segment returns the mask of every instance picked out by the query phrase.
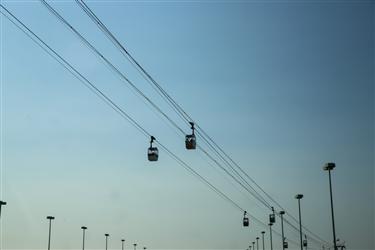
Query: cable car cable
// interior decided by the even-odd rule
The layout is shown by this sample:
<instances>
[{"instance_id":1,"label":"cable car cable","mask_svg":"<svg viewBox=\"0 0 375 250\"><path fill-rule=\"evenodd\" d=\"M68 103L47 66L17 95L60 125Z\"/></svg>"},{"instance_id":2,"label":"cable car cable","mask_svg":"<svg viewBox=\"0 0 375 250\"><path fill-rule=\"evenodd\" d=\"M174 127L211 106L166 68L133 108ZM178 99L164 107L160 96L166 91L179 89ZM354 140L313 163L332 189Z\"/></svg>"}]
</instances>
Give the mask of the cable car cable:
<instances>
[{"instance_id":1,"label":"cable car cable","mask_svg":"<svg viewBox=\"0 0 375 250\"><path fill-rule=\"evenodd\" d=\"M140 90L117 68L100 52L86 39L82 36L83 35L79 32L64 18L51 6L44 0L40 0L47 9L65 25L78 37L81 41L109 66L116 73L128 83L129 83L131 87L156 109L159 112L176 128L182 133L184 134L184 131L167 115ZM260 198L252 192L247 187L220 164L211 156L201 147L198 148L201 150L212 160L224 171L229 175L240 185L257 199L267 207L270 205L265 203L265 201ZM249 183L245 183L251 188L252 188ZM243 179L242 176L239 177Z\"/></svg>"},{"instance_id":2,"label":"cable car cable","mask_svg":"<svg viewBox=\"0 0 375 250\"><path fill-rule=\"evenodd\" d=\"M147 136L152 136L145 129L125 112L122 108L117 105L76 69L53 49L37 35L30 29L20 20L15 16L6 8L0 3L0 7L6 11L6 13L0 10L1 13L18 28L36 43L40 47L82 83L86 86L90 86L89 90L95 92L98 97L99 95L103 101L104 99L106 104L107 104L118 113L121 113L123 117L127 118L128 121L143 134ZM234 201L217 188L180 158L165 146L157 140L154 141L182 166L197 177L223 198L229 202L243 213L244 209ZM14 20L9 17L10 15Z\"/></svg>"},{"instance_id":3,"label":"cable car cable","mask_svg":"<svg viewBox=\"0 0 375 250\"><path fill-rule=\"evenodd\" d=\"M0 3L0 7L6 11L5 14L1 9L0 11L5 17L19 29L24 33L35 43L67 70L82 83L91 91L97 95L102 100L113 109L128 121L138 130L143 134L147 136L151 135L138 123L133 119L122 109L118 106L108 97L93 84L76 69L52 48L30 29L20 20L16 17L6 8ZM174 159L182 166L198 178L211 189L220 196L229 202L238 209L242 212L245 210L206 179L193 169L176 155L172 152L166 147L158 141L155 142L161 147ZM248 215L262 225L266 226L263 222L258 219L250 214ZM11 16L12 18L8 17Z\"/></svg>"},{"instance_id":4,"label":"cable car cable","mask_svg":"<svg viewBox=\"0 0 375 250\"><path fill-rule=\"evenodd\" d=\"M83 0L80 1L76 0L78 4L84 11L97 25L104 33L114 44L120 51L123 55L127 57L132 64L137 66L136 69L144 74L141 74L143 77L149 79L159 90L162 94L161 96L165 99L169 100L175 111L188 122L192 120L191 118L168 94L152 77L134 58L117 39L100 20L86 4ZM259 188L267 197L285 211L286 210L263 189L253 179L220 147L213 141L203 129L197 126L209 139L229 160ZM321 238L303 226L305 229L315 236L323 241ZM291 217L297 222L299 222L292 215Z\"/></svg>"}]
</instances>

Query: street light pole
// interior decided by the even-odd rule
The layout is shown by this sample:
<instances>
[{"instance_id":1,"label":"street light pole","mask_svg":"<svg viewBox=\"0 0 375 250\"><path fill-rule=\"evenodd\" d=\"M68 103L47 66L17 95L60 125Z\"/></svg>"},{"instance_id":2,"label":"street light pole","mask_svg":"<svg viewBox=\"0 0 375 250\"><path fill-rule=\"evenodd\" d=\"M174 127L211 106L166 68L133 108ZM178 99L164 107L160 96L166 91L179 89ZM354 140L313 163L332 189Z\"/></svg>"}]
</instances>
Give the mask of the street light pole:
<instances>
[{"instance_id":1,"label":"street light pole","mask_svg":"<svg viewBox=\"0 0 375 250\"><path fill-rule=\"evenodd\" d=\"M137 244L135 243L132 245L134 246L134 250L136 250L136 248Z\"/></svg>"},{"instance_id":2,"label":"street light pole","mask_svg":"<svg viewBox=\"0 0 375 250\"><path fill-rule=\"evenodd\" d=\"M81 227L81 228L83 231L83 237L82 250L86 249L85 248L85 230L88 228L84 226Z\"/></svg>"},{"instance_id":3,"label":"street light pole","mask_svg":"<svg viewBox=\"0 0 375 250\"><path fill-rule=\"evenodd\" d=\"M259 237L256 237L256 242L257 250L259 250L259 243L258 240L259 242Z\"/></svg>"},{"instance_id":4,"label":"street light pole","mask_svg":"<svg viewBox=\"0 0 375 250\"><path fill-rule=\"evenodd\" d=\"M283 250L285 249L284 244L285 236L284 238L284 233L283 220L283 216L285 213L285 211L280 211L280 213L279 213L281 218L281 222L282 234L282 248Z\"/></svg>"},{"instance_id":5,"label":"street light pole","mask_svg":"<svg viewBox=\"0 0 375 250\"><path fill-rule=\"evenodd\" d=\"M52 216L48 216L46 217L49 221L49 230L48 245L48 250L50 250L50 246L51 234L51 221L55 219L56 218Z\"/></svg>"},{"instance_id":6,"label":"street light pole","mask_svg":"<svg viewBox=\"0 0 375 250\"><path fill-rule=\"evenodd\" d=\"M261 232L262 236L262 250L265 250L264 237L265 231L263 231Z\"/></svg>"},{"instance_id":7,"label":"street light pole","mask_svg":"<svg viewBox=\"0 0 375 250\"><path fill-rule=\"evenodd\" d=\"M271 248L269 249L273 250L272 235L272 225L274 224L270 223L268 224L270 228L270 244Z\"/></svg>"},{"instance_id":8,"label":"street light pole","mask_svg":"<svg viewBox=\"0 0 375 250\"><path fill-rule=\"evenodd\" d=\"M253 250L255 250L255 242L252 242L252 244Z\"/></svg>"},{"instance_id":9,"label":"street light pole","mask_svg":"<svg viewBox=\"0 0 375 250\"><path fill-rule=\"evenodd\" d=\"M122 250L124 250L124 245L125 239L121 239L122 245Z\"/></svg>"},{"instance_id":10,"label":"street light pole","mask_svg":"<svg viewBox=\"0 0 375 250\"><path fill-rule=\"evenodd\" d=\"M105 235L106 242L105 240L105 249L107 250L108 248L108 239L109 235L107 232Z\"/></svg>"},{"instance_id":11,"label":"street light pole","mask_svg":"<svg viewBox=\"0 0 375 250\"><path fill-rule=\"evenodd\" d=\"M303 250L302 235L302 229L301 216L301 212L300 201L303 197L303 195L302 194L298 194L294 197L298 200L299 214L299 219L300 235L300 244L301 250Z\"/></svg>"},{"instance_id":12,"label":"street light pole","mask_svg":"<svg viewBox=\"0 0 375 250\"><path fill-rule=\"evenodd\" d=\"M326 163L323 168L323 170L328 171L329 175L329 180L330 194L331 208L332 220L333 234L334 250L337 250L336 236L335 227L334 215L333 202L332 190L331 177L331 169L332 171L335 167L335 163Z\"/></svg>"},{"instance_id":13,"label":"street light pole","mask_svg":"<svg viewBox=\"0 0 375 250\"><path fill-rule=\"evenodd\" d=\"M0 219L1 217L1 209L3 205L4 207L7 203L3 201L0 201Z\"/></svg>"}]
</instances>

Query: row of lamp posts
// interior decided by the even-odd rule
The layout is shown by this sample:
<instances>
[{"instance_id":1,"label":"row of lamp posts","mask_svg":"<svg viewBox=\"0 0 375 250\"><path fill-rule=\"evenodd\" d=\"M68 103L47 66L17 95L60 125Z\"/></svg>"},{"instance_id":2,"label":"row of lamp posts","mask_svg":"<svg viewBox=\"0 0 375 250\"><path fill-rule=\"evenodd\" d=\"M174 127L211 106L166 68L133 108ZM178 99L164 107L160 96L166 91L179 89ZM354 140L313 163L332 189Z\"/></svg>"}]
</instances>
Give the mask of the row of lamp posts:
<instances>
[{"instance_id":1,"label":"row of lamp posts","mask_svg":"<svg viewBox=\"0 0 375 250\"><path fill-rule=\"evenodd\" d=\"M56 218L52 216L47 216L47 218L49 221L49 226L48 243L48 250L50 250L51 234L51 228L52 220L53 220ZM82 250L85 250L85 235L87 228L86 226L82 226L81 228L83 233L82 248ZM105 235L105 250L108 250L108 239L110 235L107 232ZM121 239L122 246L122 250L124 250L124 247L125 239ZM136 250L136 248L137 244L135 243L132 245L134 246L134 250ZM148 248L144 247L143 250L145 250Z\"/></svg>"},{"instance_id":2,"label":"row of lamp posts","mask_svg":"<svg viewBox=\"0 0 375 250\"><path fill-rule=\"evenodd\" d=\"M328 171L329 177L330 200L331 204L331 208L332 226L333 236L334 250L338 250L337 247L334 216L333 201L332 189L331 178L331 172L335 167L335 163L326 163L323 168L324 171ZM300 202L303 197L303 194L298 194L294 197L298 200L299 218L300 244L301 250L303 250L302 232L301 211L301 207ZM46 216L49 221L49 229L48 246L48 250L50 250L51 232L51 227L52 221L56 218L52 216ZM282 242L283 250L285 249L285 241L283 225L283 216L286 212L282 211L280 213L281 218L282 234ZM83 240L82 249L85 250L85 230L88 228L82 225L81 229L83 230ZM271 250L273 250L272 239L272 227L273 223L271 222L269 223L270 231L270 238ZM3 205L4 207L7 203L3 201L0 201L0 219L1 217L1 211ZM262 245L264 250L264 236L265 232L262 230ZM108 246L108 240L109 234L105 234L106 240L106 250ZM124 249L124 239L122 239L122 250ZM258 242L259 238L257 236L257 250L259 250ZM255 250L254 246L255 242L252 242L253 250ZM133 245L135 250L137 245L135 242ZM146 246L142 249L146 250ZM251 245L249 248L251 249Z\"/></svg>"}]
</instances>

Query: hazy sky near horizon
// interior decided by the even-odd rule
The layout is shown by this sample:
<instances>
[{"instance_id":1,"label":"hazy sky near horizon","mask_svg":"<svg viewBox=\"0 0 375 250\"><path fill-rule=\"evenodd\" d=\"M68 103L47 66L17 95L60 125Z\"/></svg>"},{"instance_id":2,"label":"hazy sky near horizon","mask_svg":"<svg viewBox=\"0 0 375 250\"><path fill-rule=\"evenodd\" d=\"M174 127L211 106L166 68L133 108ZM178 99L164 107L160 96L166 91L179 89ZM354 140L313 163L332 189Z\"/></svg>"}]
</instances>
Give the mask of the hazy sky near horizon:
<instances>
[{"instance_id":1,"label":"hazy sky near horizon","mask_svg":"<svg viewBox=\"0 0 375 250\"><path fill-rule=\"evenodd\" d=\"M374 249L374 3L370 1L154 1L87 1L89 6L135 57L233 159L290 213L297 217L298 209L294 195L302 192L302 223L326 241L332 242L328 176L322 169L323 164L330 161L336 162L337 166L333 173L334 200L337 237L345 241L349 249ZM268 245L268 230L252 220L249 228L242 228L242 214L191 175L162 151L158 162L149 163L145 154L150 141L89 91L75 78L1 15L1 144L2 148L0 198L9 203L2 211L1 245L3 249L40 249L46 247L48 227L46 215L54 215L52 245L54 249L76 249L81 247L81 225L87 225L87 248L104 248L104 233L110 233L110 248L119 248L124 237L127 248L136 242L141 247L172 249L180 248L201 249L246 249L264 229ZM185 151L183 139L92 53L38 1L0 1L19 18L158 139L250 213L267 223L269 210L231 182L200 151ZM179 119L121 55L73 1L55 1L50 4L69 21L181 126L189 134L189 127ZM298 242L298 234L286 225L286 238ZM274 234L274 248L280 249L281 238ZM312 250L320 247L310 240ZM273 228L280 232L280 220ZM290 249L299 248L290 242Z\"/></svg>"}]
</instances>

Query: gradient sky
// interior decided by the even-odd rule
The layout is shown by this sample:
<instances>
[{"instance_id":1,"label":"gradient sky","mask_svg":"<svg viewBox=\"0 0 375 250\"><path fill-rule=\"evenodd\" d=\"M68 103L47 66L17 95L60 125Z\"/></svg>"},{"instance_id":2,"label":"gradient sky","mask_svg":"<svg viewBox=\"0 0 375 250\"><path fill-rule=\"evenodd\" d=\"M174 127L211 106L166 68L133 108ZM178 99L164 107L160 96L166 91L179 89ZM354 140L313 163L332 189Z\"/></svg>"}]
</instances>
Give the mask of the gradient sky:
<instances>
[{"instance_id":1,"label":"gradient sky","mask_svg":"<svg viewBox=\"0 0 375 250\"><path fill-rule=\"evenodd\" d=\"M374 3L370 1L205 1L96 1L87 3L91 8L139 61L185 109L256 181L291 213L297 216L298 207L293 195L303 192L302 209L303 224L329 242L332 238L327 173L322 171L322 164L331 161L336 162L333 179L337 237L346 241L348 249L374 249ZM38 249L46 247L48 225L45 216L54 215L52 247L56 249L78 249L81 245L81 225L87 225L87 248L104 248L104 233L110 233L110 248L119 248L124 236L127 248L134 242L151 248L230 249L245 249L264 228L252 221L248 230L241 227L242 214L210 190L161 151L159 162L149 163L145 155L149 140L107 106L7 20L1 15L1 85L2 123L1 198L9 203L2 211L1 245L3 249ZM252 214L266 222L268 213L261 204L237 189L199 151L187 152L181 137L107 68L37 1L2 1L3 4L160 140ZM57 1L51 4L121 69L148 95L189 132L189 128L178 119L73 1ZM286 227L286 237L298 242L298 234ZM281 239L275 236L275 248L279 248ZM280 222L274 228L280 232Z\"/></svg>"}]
</instances>

